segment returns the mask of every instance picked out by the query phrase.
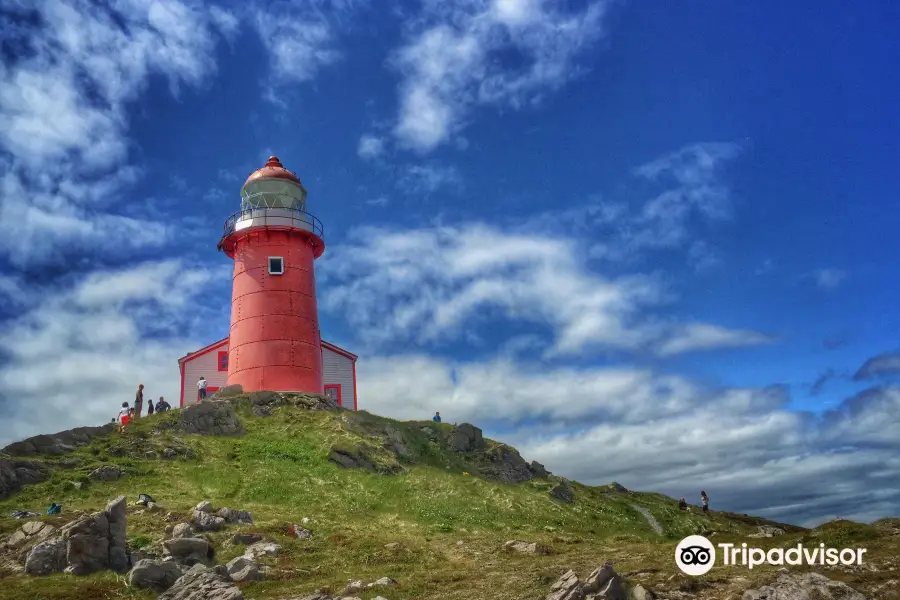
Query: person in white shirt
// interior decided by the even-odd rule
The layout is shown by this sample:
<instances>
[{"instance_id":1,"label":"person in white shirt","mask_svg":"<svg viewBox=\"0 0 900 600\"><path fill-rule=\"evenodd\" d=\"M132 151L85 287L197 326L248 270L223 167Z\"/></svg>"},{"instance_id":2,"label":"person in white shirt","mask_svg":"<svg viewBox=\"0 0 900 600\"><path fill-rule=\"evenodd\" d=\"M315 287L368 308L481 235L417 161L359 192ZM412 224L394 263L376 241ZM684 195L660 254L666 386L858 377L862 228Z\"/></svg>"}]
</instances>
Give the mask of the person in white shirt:
<instances>
[{"instance_id":1,"label":"person in white shirt","mask_svg":"<svg viewBox=\"0 0 900 600\"><path fill-rule=\"evenodd\" d=\"M207 395L207 382L203 376L201 376L198 382L199 399L205 399Z\"/></svg>"},{"instance_id":2,"label":"person in white shirt","mask_svg":"<svg viewBox=\"0 0 900 600\"><path fill-rule=\"evenodd\" d=\"M125 427L129 420L130 409L128 403L129 402L123 402L120 410L118 414L118 420L120 424L119 431L124 431Z\"/></svg>"}]
</instances>

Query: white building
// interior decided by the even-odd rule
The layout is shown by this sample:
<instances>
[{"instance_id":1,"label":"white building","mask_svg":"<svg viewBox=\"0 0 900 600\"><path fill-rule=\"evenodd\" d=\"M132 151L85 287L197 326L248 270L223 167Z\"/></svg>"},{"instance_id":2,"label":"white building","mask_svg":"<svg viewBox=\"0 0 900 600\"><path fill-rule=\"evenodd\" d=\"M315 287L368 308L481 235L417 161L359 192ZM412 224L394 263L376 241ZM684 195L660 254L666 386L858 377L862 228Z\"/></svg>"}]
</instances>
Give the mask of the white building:
<instances>
[{"instance_id":1,"label":"white building","mask_svg":"<svg viewBox=\"0 0 900 600\"><path fill-rule=\"evenodd\" d=\"M181 378L181 390L180 407L197 403L199 399L198 380L202 375L207 381L207 391L209 395L227 384L229 339L228 337L189 354L178 360ZM332 344L322 341L324 393L346 409L358 410L356 370L357 356Z\"/></svg>"}]
</instances>

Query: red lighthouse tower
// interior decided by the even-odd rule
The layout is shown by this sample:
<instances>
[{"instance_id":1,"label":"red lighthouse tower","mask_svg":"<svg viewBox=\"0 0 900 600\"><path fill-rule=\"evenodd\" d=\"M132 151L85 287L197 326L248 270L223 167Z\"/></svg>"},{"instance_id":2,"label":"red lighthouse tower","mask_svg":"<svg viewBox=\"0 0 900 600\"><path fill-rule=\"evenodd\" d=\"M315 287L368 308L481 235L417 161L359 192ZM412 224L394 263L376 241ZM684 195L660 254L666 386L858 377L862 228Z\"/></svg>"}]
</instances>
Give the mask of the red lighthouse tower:
<instances>
[{"instance_id":1,"label":"red lighthouse tower","mask_svg":"<svg viewBox=\"0 0 900 600\"><path fill-rule=\"evenodd\" d=\"M240 384L245 391L273 390L323 393L322 355L315 286L314 260L323 254L325 248L322 223L306 211L307 191L294 173L285 169L277 157L269 157L265 166L252 173L241 188L241 210L226 220L224 234L217 247L234 260L234 266L227 385Z\"/></svg>"}]
</instances>

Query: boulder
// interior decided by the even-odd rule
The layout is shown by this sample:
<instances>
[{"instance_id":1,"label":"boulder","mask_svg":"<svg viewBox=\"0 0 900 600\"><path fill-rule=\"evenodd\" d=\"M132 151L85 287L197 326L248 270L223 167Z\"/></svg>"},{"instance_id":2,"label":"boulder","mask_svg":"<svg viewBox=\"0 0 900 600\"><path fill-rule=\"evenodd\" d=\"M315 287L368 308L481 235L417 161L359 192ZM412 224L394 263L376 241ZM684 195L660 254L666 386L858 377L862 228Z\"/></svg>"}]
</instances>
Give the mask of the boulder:
<instances>
[{"instance_id":1,"label":"boulder","mask_svg":"<svg viewBox=\"0 0 900 600\"><path fill-rule=\"evenodd\" d=\"M66 566L66 542L60 538L57 538L37 544L28 555L25 564L25 570L29 575L41 576L48 575L54 572L59 572L64 570Z\"/></svg>"},{"instance_id":2,"label":"boulder","mask_svg":"<svg viewBox=\"0 0 900 600\"><path fill-rule=\"evenodd\" d=\"M127 571L129 564L127 553L127 541L126 530L127 526L126 503L126 497L122 495L109 502L104 511L109 527L109 533L108 537L109 543L108 549L109 555L108 560L109 568L118 572Z\"/></svg>"},{"instance_id":3,"label":"boulder","mask_svg":"<svg viewBox=\"0 0 900 600\"><path fill-rule=\"evenodd\" d=\"M165 553L173 558L176 562L190 566L198 564L213 564L215 557L215 551L207 539L199 538L174 538L163 542Z\"/></svg>"},{"instance_id":4,"label":"boulder","mask_svg":"<svg viewBox=\"0 0 900 600\"><path fill-rule=\"evenodd\" d=\"M311 531L299 525L290 525L289 531L290 535L298 539L310 539L314 536Z\"/></svg>"},{"instance_id":5,"label":"boulder","mask_svg":"<svg viewBox=\"0 0 900 600\"><path fill-rule=\"evenodd\" d=\"M511 540L506 542L503 546L504 551L536 555L547 555L551 553L551 548L538 542L529 542L518 540Z\"/></svg>"},{"instance_id":6,"label":"boulder","mask_svg":"<svg viewBox=\"0 0 900 600\"><path fill-rule=\"evenodd\" d=\"M770 526L766 525L758 526L756 533L748 535L748 537L759 538L768 537L772 537L785 534L784 530L778 527Z\"/></svg>"},{"instance_id":7,"label":"boulder","mask_svg":"<svg viewBox=\"0 0 900 600\"><path fill-rule=\"evenodd\" d=\"M189 524L184 523L180 523L172 527L171 536L173 538L190 538L195 537L195 535Z\"/></svg>"},{"instance_id":8,"label":"boulder","mask_svg":"<svg viewBox=\"0 0 900 600\"><path fill-rule=\"evenodd\" d=\"M547 471L543 464L533 460L529 465L529 468L534 477L541 478L546 478L552 474L548 471Z\"/></svg>"},{"instance_id":9,"label":"boulder","mask_svg":"<svg viewBox=\"0 0 900 600\"><path fill-rule=\"evenodd\" d=\"M230 579L235 582L255 581L261 578L259 567L256 561L245 556L240 556L233 559L227 563L226 568Z\"/></svg>"},{"instance_id":10,"label":"boulder","mask_svg":"<svg viewBox=\"0 0 900 600\"><path fill-rule=\"evenodd\" d=\"M244 553L244 556L250 559L255 560L265 557L277 557L280 551L281 547L280 545L273 543L258 542L247 547Z\"/></svg>"},{"instance_id":11,"label":"boulder","mask_svg":"<svg viewBox=\"0 0 900 600\"><path fill-rule=\"evenodd\" d=\"M566 480L560 480L549 492L550 496L563 502L572 504L574 501L574 490L570 481Z\"/></svg>"},{"instance_id":12,"label":"boulder","mask_svg":"<svg viewBox=\"0 0 900 600\"><path fill-rule=\"evenodd\" d=\"M758 600L767 599L790 600L808 600L812 598L827 600L871 600L864 595L842 582L832 580L822 575L815 573L794 574L786 569L780 569L777 579L769 585L745 591L741 600Z\"/></svg>"},{"instance_id":13,"label":"boulder","mask_svg":"<svg viewBox=\"0 0 900 600\"><path fill-rule=\"evenodd\" d=\"M234 436L244 434L244 429L233 407L229 402L222 400L208 400L182 409L180 416L179 428L182 433L219 436Z\"/></svg>"},{"instance_id":14,"label":"boulder","mask_svg":"<svg viewBox=\"0 0 900 600\"><path fill-rule=\"evenodd\" d=\"M210 514L210 513L194 510L191 519L191 524L196 532L211 531L218 531L224 528L227 522L221 517Z\"/></svg>"},{"instance_id":15,"label":"boulder","mask_svg":"<svg viewBox=\"0 0 900 600\"><path fill-rule=\"evenodd\" d=\"M212 504L208 501L201 501L193 510L206 513L211 513L215 512Z\"/></svg>"},{"instance_id":16,"label":"boulder","mask_svg":"<svg viewBox=\"0 0 900 600\"><path fill-rule=\"evenodd\" d=\"M223 518L227 523L238 524L253 524L253 518L250 512L243 510L237 510L225 507L216 512L216 516Z\"/></svg>"},{"instance_id":17,"label":"boulder","mask_svg":"<svg viewBox=\"0 0 900 600\"><path fill-rule=\"evenodd\" d=\"M485 444L482 433L482 430L469 423L463 423L454 428L448 439L448 443L451 449L457 452L467 452L484 448Z\"/></svg>"},{"instance_id":18,"label":"boulder","mask_svg":"<svg viewBox=\"0 0 900 600\"><path fill-rule=\"evenodd\" d=\"M620 493L629 493L629 490L620 484L616 482L612 482L605 487L610 491Z\"/></svg>"},{"instance_id":19,"label":"boulder","mask_svg":"<svg viewBox=\"0 0 900 600\"><path fill-rule=\"evenodd\" d=\"M47 468L41 463L26 461L4 459L0 458L0 500L4 499L17 492L25 485L38 483L46 479L49 475Z\"/></svg>"},{"instance_id":20,"label":"boulder","mask_svg":"<svg viewBox=\"0 0 900 600\"><path fill-rule=\"evenodd\" d=\"M504 483L515 484L530 480L534 475L526 462L515 449L504 444L500 444L485 453L488 465L481 469L481 474L486 478Z\"/></svg>"},{"instance_id":21,"label":"boulder","mask_svg":"<svg viewBox=\"0 0 900 600\"><path fill-rule=\"evenodd\" d=\"M169 562L144 559L137 562L128 575L128 584L137 588L151 589L159 592L163 592L171 588L182 575L182 571L175 562Z\"/></svg>"},{"instance_id":22,"label":"boulder","mask_svg":"<svg viewBox=\"0 0 900 600\"><path fill-rule=\"evenodd\" d=\"M108 464L100 467L90 472L88 478L93 481L114 481L120 479L124 474L123 470L117 466Z\"/></svg>"},{"instance_id":23,"label":"boulder","mask_svg":"<svg viewBox=\"0 0 900 600\"><path fill-rule=\"evenodd\" d=\"M66 571L79 575L84 575L103 570L109 567L110 548L110 527L107 515L103 511L89 516L83 517L64 526L61 530L62 539L66 542Z\"/></svg>"},{"instance_id":24,"label":"boulder","mask_svg":"<svg viewBox=\"0 0 900 600\"><path fill-rule=\"evenodd\" d=\"M196 565L177 580L173 586L159 596L157 600L245 600L242 592L230 581L216 570L208 569L201 565Z\"/></svg>"}]
</instances>

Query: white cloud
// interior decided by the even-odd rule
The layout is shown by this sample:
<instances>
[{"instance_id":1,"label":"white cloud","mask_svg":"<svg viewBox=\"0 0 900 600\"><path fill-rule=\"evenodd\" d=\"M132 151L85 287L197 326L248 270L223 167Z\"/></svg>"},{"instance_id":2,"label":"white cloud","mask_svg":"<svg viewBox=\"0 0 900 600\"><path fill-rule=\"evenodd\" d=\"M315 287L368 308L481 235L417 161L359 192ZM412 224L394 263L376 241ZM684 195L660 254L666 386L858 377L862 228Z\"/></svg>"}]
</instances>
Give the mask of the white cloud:
<instances>
[{"instance_id":1,"label":"white cloud","mask_svg":"<svg viewBox=\"0 0 900 600\"><path fill-rule=\"evenodd\" d=\"M393 132L402 145L425 153L448 141L465 125L471 111L476 105L503 105L517 108L540 100L543 94L557 90L580 72L575 62L576 57L589 49L601 34L600 24L607 5L603 2L593 2L580 12L568 12L548 0L501 0L489 4L475 0L467 0L450 4L426 2L422 14L411 23L407 43L397 50L390 61L403 78L400 88L400 113ZM515 52L524 65L520 69L503 64L508 52Z\"/></svg>"},{"instance_id":2,"label":"white cloud","mask_svg":"<svg viewBox=\"0 0 900 600\"><path fill-rule=\"evenodd\" d=\"M430 194L442 188L459 189L463 186L463 180L457 169L451 166L445 166L435 163L417 165L410 165L400 169L396 181L399 188L410 194Z\"/></svg>"},{"instance_id":3,"label":"white cloud","mask_svg":"<svg viewBox=\"0 0 900 600\"><path fill-rule=\"evenodd\" d=\"M136 169L127 165L130 143L127 138L128 106L138 97L152 74L164 76L174 94L184 85L199 86L215 71L215 27L227 22L227 13L219 9L214 16L180 0L129 0L102 10L85 0L43 0L33 4L44 24L26 32L32 53L0 69L0 242L0 250L19 265L57 258L56 250L100 243L100 249L119 246L120 252L165 241L167 227L159 223L146 223L110 210L120 192L140 175Z\"/></svg>"},{"instance_id":4,"label":"white cloud","mask_svg":"<svg viewBox=\"0 0 900 600\"><path fill-rule=\"evenodd\" d=\"M482 224L401 230L367 228L353 232L349 243L333 247L322 266L321 307L339 313L353 325L361 339L373 343L434 343L476 332L487 321L500 319L549 329L552 341L546 346L546 355L578 353L594 347L670 355L687 351L764 343L769 338L754 332L727 329L701 323L679 324L643 316L643 311L670 299L670 293L655 279L643 276L608 278L589 270L577 240L504 230Z\"/></svg>"},{"instance_id":5,"label":"white cloud","mask_svg":"<svg viewBox=\"0 0 900 600\"><path fill-rule=\"evenodd\" d=\"M220 316L197 301L203 287L215 279L227 280L227 273L189 267L178 261L142 263L131 269L93 274L73 286L55 285L29 297L30 309L0 328L0 350L7 357L0 367L0 446L27 436L58 431L80 425L101 425L114 417L121 402L132 399L138 383L145 383L148 397L164 396L179 401L177 358L207 343L209 321Z\"/></svg>"},{"instance_id":6,"label":"white cloud","mask_svg":"<svg viewBox=\"0 0 900 600\"><path fill-rule=\"evenodd\" d=\"M764 515L810 524L838 516L867 520L896 514L900 493L899 487L884 484L900 475L897 439L890 416L900 409L900 388L876 388L849 400L822 418L789 410L786 390L782 387L709 389L679 377L630 368L557 368L500 358L485 363L453 362L422 355L372 357L359 363L360 409L407 419L426 419L438 409L447 422L472 422L485 428L485 433L516 446L528 460L538 460L557 473L593 485L616 480L631 488L697 499L701 488L711 493L713 508Z\"/></svg>"},{"instance_id":7,"label":"white cloud","mask_svg":"<svg viewBox=\"0 0 900 600\"><path fill-rule=\"evenodd\" d=\"M384 140L379 137L371 135L363 135L359 141L357 152L360 157L366 160L370 160L378 157L384 152Z\"/></svg>"},{"instance_id":8,"label":"white cloud","mask_svg":"<svg viewBox=\"0 0 900 600\"><path fill-rule=\"evenodd\" d=\"M848 274L843 270L832 268L823 268L813 271L810 275L815 284L822 290L834 290L844 283Z\"/></svg>"}]
</instances>

